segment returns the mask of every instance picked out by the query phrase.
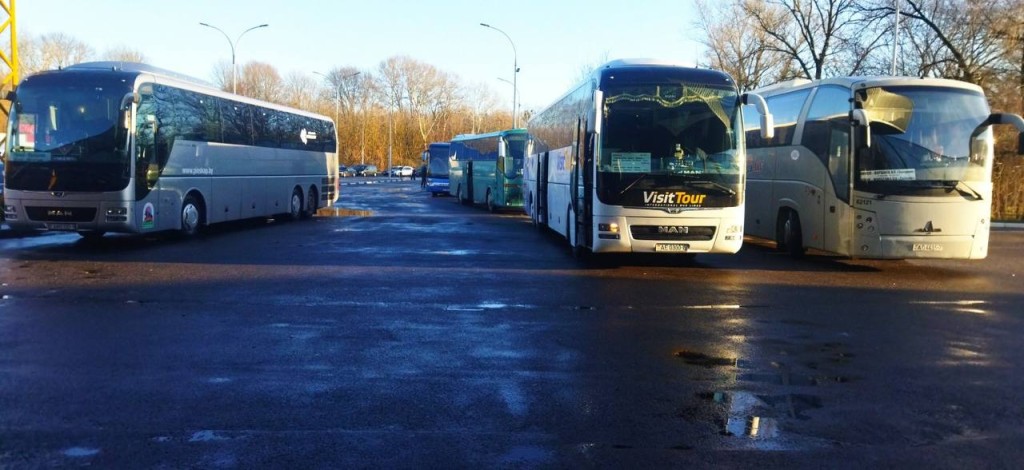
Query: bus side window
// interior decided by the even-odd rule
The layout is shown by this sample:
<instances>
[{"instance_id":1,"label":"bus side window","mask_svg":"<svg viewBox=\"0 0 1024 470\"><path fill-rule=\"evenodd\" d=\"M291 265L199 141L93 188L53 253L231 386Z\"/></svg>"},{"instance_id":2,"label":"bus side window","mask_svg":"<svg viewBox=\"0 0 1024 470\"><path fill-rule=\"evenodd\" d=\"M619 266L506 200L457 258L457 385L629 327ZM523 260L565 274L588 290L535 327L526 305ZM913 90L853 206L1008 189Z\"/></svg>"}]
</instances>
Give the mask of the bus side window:
<instances>
[{"instance_id":1,"label":"bus side window","mask_svg":"<svg viewBox=\"0 0 1024 470\"><path fill-rule=\"evenodd\" d=\"M810 90L806 89L799 91L773 96L766 99L769 108L774 117L775 125L775 135L770 142L766 142L765 146L787 146L792 145L799 116Z\"/></svg>"},{"instance_id":2,"label":"bus side window","mask_svg":"<svg viewBox=\"0 0 1024 470\"><path fill-rule=\"evenodd\" d=\"M811 150L827 169L832 180L837 196L842 200L848 200L848 178L850 123L849 119L850 107L850 92L844 87L826 86L816 89L805 123L801 139L803 146Z\"/></svg>"}]
</instances>

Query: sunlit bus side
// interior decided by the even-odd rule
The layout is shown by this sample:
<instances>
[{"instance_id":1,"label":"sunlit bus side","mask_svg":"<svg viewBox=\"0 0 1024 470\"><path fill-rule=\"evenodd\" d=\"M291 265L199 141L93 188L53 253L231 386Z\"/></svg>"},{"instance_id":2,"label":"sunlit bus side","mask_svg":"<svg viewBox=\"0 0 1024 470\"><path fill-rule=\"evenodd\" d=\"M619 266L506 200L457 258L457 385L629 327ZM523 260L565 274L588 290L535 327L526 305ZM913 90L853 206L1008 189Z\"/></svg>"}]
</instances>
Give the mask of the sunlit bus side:
<instances>
[{"instance_id":1,"label":"sunlit bus side","mask_svg":"<svg viewBox=\"0 0 1024 470\"><path fill-rule=\"evenodd\" d=\"M283 215L293 218L309 217L320 207L332 205L338 198L337 138L334 123L327 117L223 92L195 79L141 64L103 62L82 64L30 76L20 83L12 97L5 177L7 185L3 210L8 223L13 229L71 231L93 238L108 232L142 233L173 230L192 235L208 224L248 218Z\"/></svg>"},{"instance_id":2,"label":"sunlit bus side","mask_svg":"<svg viewBox=\"0 0 1024 470\"><path fill-rule=\"evenodd\" d=\"M773 139L760 139L758 122L746 120L749 161L747 214L744 226L748 235L775 241L778 248L799 256L810 248L852 257L887 259L924 258L979 259L987 256L992 198L993 124L1012 123L1024 131L1024 123L1018 115L991 114L983 92L979 86L952 80L890 77L841 77L824 80L788 82L759 90L776 117Z\"/></svg>"},{"instance_id":3,"label":"sunlit bus side","mask_svg":"<svg viewBox=\"0 0 1024 470\"><path fill-rule=\"evenodd\" d=\"M464 204L481 204L491 211L522 208L523 200L521 191L522 185L524 154L527 137L526 129L511 129L484 134L465 134L454 137L450 143L449 192Z\"/></svg>"},{"instance_id":4,"label":"sunlit bus side","mask_svg":"<svg viewBox=\"0 0 1024 470\"><path fill-rule=\"evenodd\" d=\"M721 72L647 60L619 60L603 65L579 85L528 121L530 139L524 171L525 211L537 225L549 228L566 239L575 253L662 253L666 254L735 253L742 247L746 168L741 104L758 102L766 132L771 132L771 115L758 96L739 92L733 79Z\"/></svg>"}]
</instances>

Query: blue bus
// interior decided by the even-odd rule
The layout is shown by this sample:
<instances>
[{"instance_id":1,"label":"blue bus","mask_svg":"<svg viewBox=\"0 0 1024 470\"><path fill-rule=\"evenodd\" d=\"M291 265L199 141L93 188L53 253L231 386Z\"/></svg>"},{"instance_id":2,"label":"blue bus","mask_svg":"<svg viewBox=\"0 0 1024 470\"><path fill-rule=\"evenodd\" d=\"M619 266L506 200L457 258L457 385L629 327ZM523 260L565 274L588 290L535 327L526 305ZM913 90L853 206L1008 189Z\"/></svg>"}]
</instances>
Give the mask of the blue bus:
<instances>
[{"instance_id":1,"label":"blue bus","mask_svg":"<svg viewBox=\"0 0 1024 470\"><path fill-rule=\"evenodd\" d=\"M449 191L449 152L450 144L447 142L436 142L429 145L427 150L423 152L422 158L426 166L426 184L425 189L434 197L441 195L448 195Z\"/></svg>"},{"instance_id":2,"label":"blue bus","mask_svg":"<svg viewBox=\"0 0 1024 470\"><path fill-rule=\"evenodd\" d=\"M528 136L526 129L519 128L483 134L466 134L456 136L451 142L450 152L449 193L457 197L462 204L483 204L492 212L502 209L523 207L522 182L526 143Z\"/></svg>"}]
</instances>

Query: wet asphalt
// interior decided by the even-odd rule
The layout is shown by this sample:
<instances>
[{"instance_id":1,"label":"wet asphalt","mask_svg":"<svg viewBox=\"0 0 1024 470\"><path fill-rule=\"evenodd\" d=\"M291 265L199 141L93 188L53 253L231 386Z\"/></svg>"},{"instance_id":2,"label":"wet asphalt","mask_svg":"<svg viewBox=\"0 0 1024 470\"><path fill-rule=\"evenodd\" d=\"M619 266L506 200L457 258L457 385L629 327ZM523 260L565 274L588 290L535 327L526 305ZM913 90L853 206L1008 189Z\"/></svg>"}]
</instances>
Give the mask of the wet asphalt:
<instances>
[{"instance_id":1,"label":"wet asphalt","mask_svg":"<svg viewBox=\"0 0 1024 470\"><path fill-rule=\"evenodd\" d=\"M199 468L479 468L650 467L939 468L1012 467L1024 457L1024 376L1019 345L1024 329L1023 231L994 230L989 259L981 261L857 261L814 253L797 261L750 240L738 255L700 255L694 260L619 257L589 264L577 263L560 241L516 213L495 214L422 193L415 181L351 180L337 205L306 222L253 221L214 228L199 238L109 236L94 244L63 233L0 239L0 467Z\"/></svg>"}]
</instances>

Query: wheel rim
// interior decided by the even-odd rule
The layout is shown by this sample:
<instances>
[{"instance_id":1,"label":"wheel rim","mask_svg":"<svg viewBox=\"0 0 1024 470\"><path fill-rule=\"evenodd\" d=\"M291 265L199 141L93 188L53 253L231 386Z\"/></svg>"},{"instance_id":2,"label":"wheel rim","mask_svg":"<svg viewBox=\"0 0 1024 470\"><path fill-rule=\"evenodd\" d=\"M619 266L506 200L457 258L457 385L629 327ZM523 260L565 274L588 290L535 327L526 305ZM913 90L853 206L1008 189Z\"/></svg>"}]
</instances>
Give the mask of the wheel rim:
<instances>
[{"instance_id":1,"label":"wheel rim","mask_svg":"<svg viewBox=\"0 0 1024 470\"><path fill-rule=\"evenodd\" d=\"M294 217L300 216L302 204L300 195L297 191L293 193L291 200L290 214Z\"/></svg>"},{"instance_id":2,"label":"wheel rim","mask_svg":"<svg viewBox=\"0 0 1024 470\"><path fill-rule=\"evenodd\" d=\"M193 202L186 202L182 210L182 228L184 232L189 234L194 233L197 231L199 223L199 209Z\"/></svg>"}]
</instances>

